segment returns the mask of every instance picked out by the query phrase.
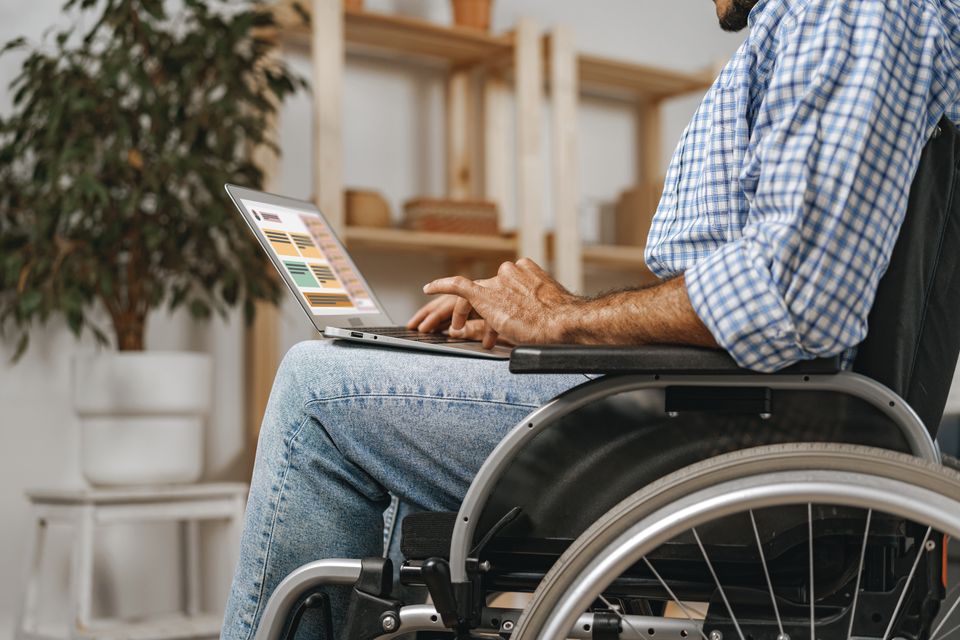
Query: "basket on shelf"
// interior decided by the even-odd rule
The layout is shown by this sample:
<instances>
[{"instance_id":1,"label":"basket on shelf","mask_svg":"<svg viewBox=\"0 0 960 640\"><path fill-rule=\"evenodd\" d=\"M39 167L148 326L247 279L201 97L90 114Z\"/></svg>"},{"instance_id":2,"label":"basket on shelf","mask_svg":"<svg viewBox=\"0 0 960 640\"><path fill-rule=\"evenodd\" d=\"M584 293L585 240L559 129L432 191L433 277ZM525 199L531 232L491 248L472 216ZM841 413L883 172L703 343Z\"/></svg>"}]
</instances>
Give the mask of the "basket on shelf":
<instances>
[{"instance_id":1,"label":"basket on shelf","mask_svg":"<svg viewBox=\"0 0 960 640\"><path fill-rule=\"evenodd\" d=\"M415 198L404 203L404 228L420 231L483 235L499 235L498 212L496 204L488 201L439 199L433 198Z\"/></svg>"},{"instance_id":2,"label":"basket on shelf","mask_svg":"<svg viewBox=\"0 0 960 640\"><path fill-rule=\"evenodd\" d=\"M456 26L469 28L479 30L484 32L489 31L492 6L492 0L452 0L452 6L454 18L454 23Z\"/></svg>"},{"instance_id":3,"label":"basket on shelf","mask_svg":"<svg viewBox=\"0 0 960 640\"><path fill-rule=\"evenodd\" d=\"M357 189L347 189L344 194L344 209L348 226L385 228L391 226L391 217L389 205L380 193L371 190Z\"/></svg>"}]
</instances>

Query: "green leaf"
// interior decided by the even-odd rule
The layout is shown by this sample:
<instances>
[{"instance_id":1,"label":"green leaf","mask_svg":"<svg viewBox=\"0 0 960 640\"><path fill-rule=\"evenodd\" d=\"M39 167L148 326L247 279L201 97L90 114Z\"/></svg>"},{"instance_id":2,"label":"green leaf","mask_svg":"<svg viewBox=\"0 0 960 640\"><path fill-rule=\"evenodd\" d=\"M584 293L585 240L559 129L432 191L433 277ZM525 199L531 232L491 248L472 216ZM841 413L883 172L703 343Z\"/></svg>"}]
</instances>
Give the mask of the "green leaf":
<instances>
[{"instance_id":1,"label":"green leaf","mask_svg":"<svg viewBox=\"0 0 960 640\"><path fill-rule=\"evenodd\" d=\"M21 297L18 306L19 312L22 318L28 318L34 314L41 306L43 299L43 295L41 291L37 290L28 290Z\"/></svg>"},{"instance_id":2,"label":"green leaf","mask_svg":"<svg viewBox=\"0 0 960 640\"><path fill-rule=\"evenodd\" d=\"M27 44L26 38L22 37L18 37L14 39L7 42L0 51L0 55L9 51L22 48Z\"/></svg>"},{"instance_id":3,"label":"green leaf","mask_svg":"<svg viewBox=\"0 0 960 640\"><path fill-rule=\"evenodd\" d=\"M206 301L195 299L190 302L189 310L192 317L196 319L207 320L211 315L211 306Z\"/></svg>"},{"instance_id":4,"label":"green leaf","mask_svg":"<svg viewBox=\"0 0 960 640\"><path fill-rule=\"evenodd\" d=\"M15 363L19 361L22 357L26 351L29 344L29 334L23 333L18 340L16 348L12 358L12 361Z\"/></svg>"},{"instance_id":5,"label":"green leaf","mask_svg":"<svg viewBox=\"0 0 960 640\"><path fill-rule=\"evenodd\" d=\"M66 320L69 328L75 337L79 338L83 327L83 315L81 311L77 310L71 310L66 313Z\"/></svg>"}]
</instances>

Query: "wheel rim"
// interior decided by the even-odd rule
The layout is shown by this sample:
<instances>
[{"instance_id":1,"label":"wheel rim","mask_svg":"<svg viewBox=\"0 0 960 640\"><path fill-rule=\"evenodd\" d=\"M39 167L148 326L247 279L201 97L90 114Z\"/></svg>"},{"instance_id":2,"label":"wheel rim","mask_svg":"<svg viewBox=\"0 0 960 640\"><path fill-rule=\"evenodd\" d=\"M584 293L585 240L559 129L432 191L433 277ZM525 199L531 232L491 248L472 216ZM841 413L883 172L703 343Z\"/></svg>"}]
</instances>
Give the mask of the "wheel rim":
<instances>
[{"instance_id":1,"label":"wheel rim","mask_svg":"<svg viewBox=\"0 0 960 640\"><path fill-rule=\"evenodd\" d=\"M916 522L943 533L960 538L960 500L904 481L864 473L813 470L774 472L728 481L695 492L642 518L610 543L579 573L573 583L555 599L549 616L542 625L518 629L522 638L554 639L565 637L581 612L585 610L611 581L662 544L685 532L722 517L769 507L795 505L825 505L862 508L869 513L877 511ZM891 617L891 628L897 611Z\"/></svg>"}]
</instances>

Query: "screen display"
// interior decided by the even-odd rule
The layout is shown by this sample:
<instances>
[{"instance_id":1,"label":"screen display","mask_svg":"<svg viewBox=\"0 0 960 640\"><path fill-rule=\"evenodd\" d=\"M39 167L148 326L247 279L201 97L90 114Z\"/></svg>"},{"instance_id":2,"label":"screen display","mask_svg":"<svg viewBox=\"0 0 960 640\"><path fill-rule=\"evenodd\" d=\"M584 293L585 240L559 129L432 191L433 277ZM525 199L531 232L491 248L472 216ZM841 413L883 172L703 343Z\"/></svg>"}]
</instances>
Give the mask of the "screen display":
<instances>
[{"instance_id":1,"label":"screen display","mask_svg":"<svg viewBox=\"0 0 960 640\"><path fill-rule=\"evenodd\" d=\"M315 213L244 199L243 204L250 213L268 245L295 285L310 311L316 316L369 314L380 312L370 292L321 216Z\"/></svg>"}]
</instances>

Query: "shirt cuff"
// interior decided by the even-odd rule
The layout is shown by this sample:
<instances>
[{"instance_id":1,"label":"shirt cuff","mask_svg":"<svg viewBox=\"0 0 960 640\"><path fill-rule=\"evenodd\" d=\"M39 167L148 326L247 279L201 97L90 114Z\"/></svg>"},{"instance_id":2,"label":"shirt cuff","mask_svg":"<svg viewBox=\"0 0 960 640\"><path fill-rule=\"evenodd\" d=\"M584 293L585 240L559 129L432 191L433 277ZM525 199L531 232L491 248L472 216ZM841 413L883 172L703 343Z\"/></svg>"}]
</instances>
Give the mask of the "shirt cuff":
<instances>
[{"instance_id":1,"label":"shirt cuff","mask_svg":"<svg viewBox=\"0 0 960 640\"><path fill-rule=\"evenodd\" d=\"M685 283L690 301L695 311L720 346L727 350L739 366L761 372L773 372L796 362L815 357L804 350L785 303L767 269L762 267L763 259L751 241L742 238L724 245L685 272Z\"/></svg>"}]
</instances>

